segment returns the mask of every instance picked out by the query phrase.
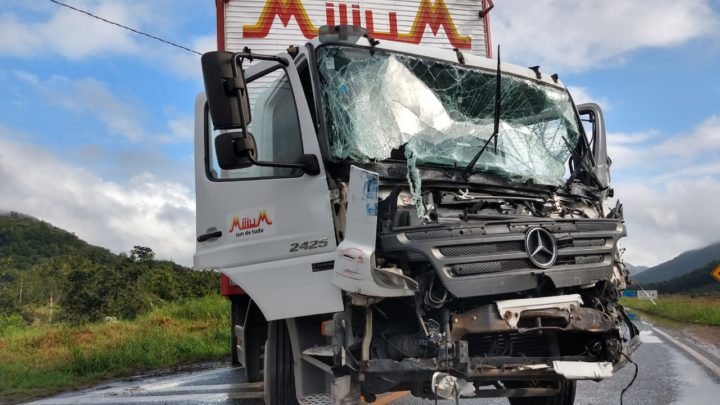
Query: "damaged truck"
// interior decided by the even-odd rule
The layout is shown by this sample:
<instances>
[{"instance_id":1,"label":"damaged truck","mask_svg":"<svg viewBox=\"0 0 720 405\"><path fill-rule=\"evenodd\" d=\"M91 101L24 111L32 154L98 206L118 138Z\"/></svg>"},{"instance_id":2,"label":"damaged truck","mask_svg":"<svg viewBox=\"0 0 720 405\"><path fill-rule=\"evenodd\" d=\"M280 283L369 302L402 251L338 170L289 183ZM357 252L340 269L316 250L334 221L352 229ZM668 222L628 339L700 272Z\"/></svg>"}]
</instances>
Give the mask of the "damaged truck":
<instances>
[{"instance_id":1,"label":"damaged truck","mask_svg":"<svg viewBox=\"0 0 720 405\"><path fill-rule=\"evenodd\" d=\"M234 311L239 361L244 365L248 381L262 381L267 404L349 404L374 400L378 394L403 390L427 399L508 397L511 404L573 404L577 380L603 380L623 366L639 343L637 330L617 300L628 279L617 242L626 235L622 206L607 207L612 194L602 110L595 104L576 105L558 76L477 56L425 46L378 40L356 26L323 26L318 37L280 54L209 52L202 57L205 92L196 99L195 147L198 238L195 267L219 269L246 293L246 301Z\"/></svg>"}]
</instances>

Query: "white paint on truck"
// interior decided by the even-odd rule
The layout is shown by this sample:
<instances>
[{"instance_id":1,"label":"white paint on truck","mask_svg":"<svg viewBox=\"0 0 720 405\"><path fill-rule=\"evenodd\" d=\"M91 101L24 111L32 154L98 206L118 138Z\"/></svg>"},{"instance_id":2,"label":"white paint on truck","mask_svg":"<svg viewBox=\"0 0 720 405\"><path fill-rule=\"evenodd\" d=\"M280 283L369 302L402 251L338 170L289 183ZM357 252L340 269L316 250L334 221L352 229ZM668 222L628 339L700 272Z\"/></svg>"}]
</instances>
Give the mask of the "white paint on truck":
<instances>
[{"instance_id":1,"label":"white paint on truck","mask_svg":"<svg viewBox=\"0 0 720 405\"><path fill-rule=\"evenodd\" d=\"M487 20L479 14L488 6L487 0L355 0L339 1L317 0L230 0L217 11L224 13L222 27L218 27L224 34L224 51L239 52L246 46L254 52L264 54L275 54L286 50L289 45L300 46L317 35L319 27L326 25L355 25L367 28L370 36L381 41L389 40L448 49L457 48L470 54L489 57L491 53L489 48Z\"/></svg>"},{"instance_id":2,"label":"white paint on truck","mask_svg":"<svg viewBox=\"0 0 720 405\"><path fill-rule=\"evenodd\" d=\"M315 314L341 311L343 307L340 289L332 284L332 272L326 263L332 263L336 246L326 174L321 164L319 175L276 175L259 167L237 171L220 171L214 166L214 134L205 112L206 98L201 94L196 100L195 138L196 224L199 235L220 231L220 236L197 243L193 267L200 269L212 268L221 271L250 295L268 320L282 319ZM257 135L259 157L264 160L277 160L271 140L286 133L299 133L303 153L321 156L315 129L311 120L297 118L311 116L304 96L293 93L302 89L293 59L287 54L278 54L289 62L283 73L289 86L268 89L258 96L253 121L263 124L253 130ZM279 67L278 62L262 62L249 67L246 72L248 80L272 67Z\"/></svg>"}]
</instances>

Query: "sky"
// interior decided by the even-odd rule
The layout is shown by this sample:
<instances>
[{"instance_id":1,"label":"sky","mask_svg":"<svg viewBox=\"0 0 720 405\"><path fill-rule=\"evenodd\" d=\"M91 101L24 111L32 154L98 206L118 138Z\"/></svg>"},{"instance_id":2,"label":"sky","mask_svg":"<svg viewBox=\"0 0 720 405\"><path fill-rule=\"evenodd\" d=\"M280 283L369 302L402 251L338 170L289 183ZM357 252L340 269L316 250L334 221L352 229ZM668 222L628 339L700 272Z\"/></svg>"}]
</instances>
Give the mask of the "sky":
<instances>
[{"instance_id":1,"label":"sky","mask_svg":"<svg viewBox=\"0 0 720 405\"><path fill-rule=\"evenodd\" d=\"M47 1L1 0L0 5L0 210L15 210L38 217L115 252L128 251L135 245L150 246L158 256L191 265L195 244L195 206L192 141L194 97L203 90L198 56L98 21ZM624 205L628 236L623 242L626 260L636 265L654 265L674 257L684 251L720 241L720 0L642 0L624 1L497 0L490 14L493 42L502 46L503 61L529 66L541 65L544 72L558 72L577 102L594 101L604 107L615 194ZM70 4L202 52L215 48L215 8L213 0L65 0Z\"/></svg>"}]
</instances>

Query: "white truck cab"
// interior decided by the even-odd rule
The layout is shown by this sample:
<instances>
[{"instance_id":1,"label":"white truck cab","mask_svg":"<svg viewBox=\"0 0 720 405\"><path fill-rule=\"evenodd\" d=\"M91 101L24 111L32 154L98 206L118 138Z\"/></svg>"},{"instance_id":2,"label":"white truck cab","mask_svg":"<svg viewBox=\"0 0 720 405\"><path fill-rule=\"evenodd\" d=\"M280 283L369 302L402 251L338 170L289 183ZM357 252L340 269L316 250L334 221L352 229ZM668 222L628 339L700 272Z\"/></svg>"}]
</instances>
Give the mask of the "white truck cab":
<instances>
[{"instance_id":1,"label":"white truck cab","mask_svg":"<svg viewBox=\"0 0 720 405\"><path fill-rule=\"evenodd\" d=\"M249 380L264 380L267 403L354 403L386 392L408 390L418 397L447 399L496 396L509 397L512 404L572 404L576 380L609 378L638 345L638 332L617 301L627 275L616 242L626 234L621 207L610 210L604 204L611 191L602 112L596 105L575 106L558 76L452 50L378 40L356 26L325 26L318 37L280 54L211 52L202 56L206 93L196 98L195 148L198 238L194 266L220 270L247 293L250 300L236 323Z\"/></svg>"}]
</instances>

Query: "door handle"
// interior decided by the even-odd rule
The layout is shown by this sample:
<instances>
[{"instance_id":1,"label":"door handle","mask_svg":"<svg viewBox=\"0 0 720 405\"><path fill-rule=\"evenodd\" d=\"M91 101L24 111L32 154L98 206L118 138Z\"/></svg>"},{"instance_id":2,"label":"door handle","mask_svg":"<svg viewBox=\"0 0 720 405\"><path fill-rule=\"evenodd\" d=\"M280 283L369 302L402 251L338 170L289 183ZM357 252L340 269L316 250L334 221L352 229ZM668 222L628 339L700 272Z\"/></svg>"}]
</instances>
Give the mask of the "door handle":
<instances>
[{"instance_id":1,"label":"door handle","mask_svg":"<svg viewBox=\"0 0 720 405\"><path fill-rule=\"evenodd\" d=\"M215 231L203 234L198 236L197 239L198 242L202 242L206 241L210 239L218 238L222 236L222 231L218 230Z\"/></svg>"}]
</instances>

